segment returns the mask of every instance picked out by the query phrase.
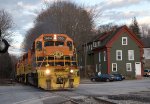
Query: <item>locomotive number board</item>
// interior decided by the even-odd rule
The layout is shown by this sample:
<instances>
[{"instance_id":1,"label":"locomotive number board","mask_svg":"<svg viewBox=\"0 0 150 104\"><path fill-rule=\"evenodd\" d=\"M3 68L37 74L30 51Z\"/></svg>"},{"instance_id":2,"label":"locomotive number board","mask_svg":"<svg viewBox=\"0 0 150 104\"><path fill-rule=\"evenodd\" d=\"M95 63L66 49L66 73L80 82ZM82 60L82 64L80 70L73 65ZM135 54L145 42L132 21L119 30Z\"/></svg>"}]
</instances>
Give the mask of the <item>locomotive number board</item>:
<instances>
[{"instance_id":1,"label":"locomotive number board","mask_svg":"<svg viewBox=\"0 0 150 104\"><path fill-rule=\"evenodd\" d=\"M51 36L44 36L43 39L44 41L48 41L53 40L53 37Z\"/></svg>"},{"instance_id":2,"label":"locomotive number board","mask_svg":"<svg viewBox=\"0 0 150 104\"><path fill-rule=\"evenodd\" d=\"M58 36L58 39L56 40L61 41L65 41L66 39L66 38L62 36Z\"/></svg>"}]
</instances>

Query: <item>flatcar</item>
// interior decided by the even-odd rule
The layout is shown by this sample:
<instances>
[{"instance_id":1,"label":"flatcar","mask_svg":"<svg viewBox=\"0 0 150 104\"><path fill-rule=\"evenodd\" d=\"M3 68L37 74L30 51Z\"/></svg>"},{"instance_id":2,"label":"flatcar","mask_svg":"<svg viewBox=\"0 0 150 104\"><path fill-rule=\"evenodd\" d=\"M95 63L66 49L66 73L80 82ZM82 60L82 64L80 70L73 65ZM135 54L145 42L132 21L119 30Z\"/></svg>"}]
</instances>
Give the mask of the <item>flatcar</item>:
<instances>
[{"instance_id":1,"label":"flatcar","mask_svg":"<svg viewBox=\"0 0 150 104\"><path fill-rule=\"evenodd\" d=\"M74 46L73 40L65 34L43 34L36 38L31 49L28 49L28 52L21 57L17 64L16 69L16 77L17 81L23 83L33 85L40 88L47 90L51 90L68 89L76 88L78 87L80 82L79 71L77 64L77 56L76 49Z\"/></svg>"}]
</instances>

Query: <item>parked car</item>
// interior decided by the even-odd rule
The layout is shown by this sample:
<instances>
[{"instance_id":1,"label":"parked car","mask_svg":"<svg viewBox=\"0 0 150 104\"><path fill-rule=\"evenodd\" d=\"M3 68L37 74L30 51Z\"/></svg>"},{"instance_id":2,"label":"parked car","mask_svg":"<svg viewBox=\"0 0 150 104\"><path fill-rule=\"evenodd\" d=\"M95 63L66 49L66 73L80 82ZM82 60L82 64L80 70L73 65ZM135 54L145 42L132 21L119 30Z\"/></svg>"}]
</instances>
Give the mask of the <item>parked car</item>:
<instances>
[{"instance_id":1,"label":"parked car","mask_svg":"<svg viewBox=\"0 0 150 104\"><path fill-rule=\"evenodd\" d=\"M149 77L150 75L150 69L145 69L144 71L144 75L145 77Z\"/></svg>"},{"instance_id":2,"label":"parked car","mask_svg":"<svg viewBox=\"0 0 150 104\"><path fill-rule=\"evenodd\" d=\"M119 81L121 81L125 79L125 77L121 74L117 73L115 74L111 74L114 75L114 80Z\"/></svg>"},{"instance_id":3,"label":"parked car","mask_svg":"<svg viewBox=\"0 0 150 104\"><path fill-rule=\"evenodd\" d=\"M104 81L109 82L110 81L114 81L114 76L109 74L102 74L98 75L91 77L91 81Z\"/></svg>"}]
</instances>

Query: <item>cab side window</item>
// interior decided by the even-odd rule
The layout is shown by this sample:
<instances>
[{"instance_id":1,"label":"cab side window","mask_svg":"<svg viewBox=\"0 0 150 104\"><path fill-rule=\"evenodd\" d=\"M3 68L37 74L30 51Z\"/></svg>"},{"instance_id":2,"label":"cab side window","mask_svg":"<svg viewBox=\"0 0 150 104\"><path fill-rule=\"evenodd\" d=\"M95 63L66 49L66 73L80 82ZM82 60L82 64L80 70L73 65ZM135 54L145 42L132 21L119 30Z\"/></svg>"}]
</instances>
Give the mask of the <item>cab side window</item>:
<instances>
[{"instance_id":1,"label":"cab side window","mask_svg":"<svg viewBox=\"0 0 150 104\"><path fill-rule=\"evenodd\" d=\"M72 42L71 41L67 41L67 47L68 45L70 52L72 49Z\"/></svg>"},{"instance_id":2,"label":"cab side window","mask_svg":"<svg viewBox=\"0 0 150 104\"><path fill-rule=\"evenodd\" d=\"M36 50L41 51L42 49L42 42L41 41L37 41L36 44Z\"/></svg>"}]
</instances>

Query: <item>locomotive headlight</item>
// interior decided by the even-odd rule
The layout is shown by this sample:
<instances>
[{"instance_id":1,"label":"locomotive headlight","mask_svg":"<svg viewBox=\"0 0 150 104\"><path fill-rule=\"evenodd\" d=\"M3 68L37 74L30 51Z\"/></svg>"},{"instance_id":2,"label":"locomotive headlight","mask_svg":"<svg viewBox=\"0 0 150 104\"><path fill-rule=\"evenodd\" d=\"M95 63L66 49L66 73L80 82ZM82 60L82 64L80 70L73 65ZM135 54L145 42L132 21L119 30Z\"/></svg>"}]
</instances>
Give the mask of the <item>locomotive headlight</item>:
<instances>
[{"instance_id":1,"label":"locomotive headlight","mask_svg":"<svg viewBox=\"0 0 150 104\"><path fill-rule=\"evenodd\" d=\"M45 72L46 75L50 75L50 70L48 69L46 69Z\"/></svg>"},{"instance_id":2,"label":"locomotive headlight","mask_svg":"<svg viewBox=\"0 0 150 104\"><path fill-rule=\"evenodd\" d=\"M75 71L71 69L70 72L71 73L73 73Z\"/></svg>"},{"instance_id":3,"label":"locomotive headlight","mask_svg":"<svg viewBox=\"0 0 150 104\"><path fill-rule=\"evenodd\" d=\"M55 33L54 38L54 40L57 40L57 37Z\"/></svg>"}]
</instances>

